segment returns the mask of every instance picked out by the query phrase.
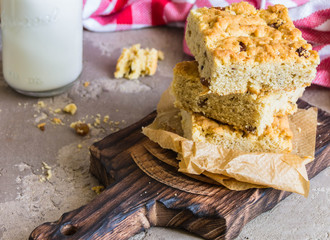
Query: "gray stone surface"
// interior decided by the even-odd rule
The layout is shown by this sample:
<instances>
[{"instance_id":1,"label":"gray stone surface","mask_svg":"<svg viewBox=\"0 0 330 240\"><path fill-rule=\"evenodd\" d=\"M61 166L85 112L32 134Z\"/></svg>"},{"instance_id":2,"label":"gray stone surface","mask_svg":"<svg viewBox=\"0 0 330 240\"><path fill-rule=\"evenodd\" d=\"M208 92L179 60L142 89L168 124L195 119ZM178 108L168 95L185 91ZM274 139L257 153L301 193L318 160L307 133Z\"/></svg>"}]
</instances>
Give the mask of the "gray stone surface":
<instances>
[{"instance_id":1,"label":"gray stone surface","mask_svg":"<svg viewBox=\"0 0 330 240\"><path fill-rule=\"evenodd\" d=\"M143 30L112 33L84 33L84 69L80 78L67 93L55 97L41 99L26 97L18 94L7 86L1 74L0 83L0 239L11 240L27 239L28 235L35 227L44 222L57 220L64 212L72 210L90 201L96 194L90 189L99 183L88 172L89 160L88 147L94 142L117 130L128 126L154 110L161 94L170 84L172 77L172 69L176 63L191 58L182 53L182 29L170 28L153 28ZM238 239L330 239L330 191L329 180L330 170L326 169L311 181L310 197L306 198L293 194L270 211L258 217L246 225ZM112 79L116 61L122 48L139 42L144 47L154 47L165 52L165 60L159 63L158 72L152 77L145 77L134 81ZM133 239L199 239L184 232L159 228L153 228L138 235ZM330 112L330 90L314 86L306 90L303 98L313 104ZM77 136L69 126L72 121L83 120L93 125L96 118L100 118L101 124L93 127L90 134L85 137ZM55 113L54 109L61 108L72 102L78 106L77 114L72 116L62 113ZM48 175L43 162L50 166L52 175L47 181L41 181ZM55 125L50 121L55 117L62 119L64 125ZM44 133L35 126L40 122L47 122ZM108 115L112 124L104 123L103 118ZM45 107L38 106L38 101L44 101ZM91 84L87 87L83 86L84 81Z\"/></svg>"}]
</instances>

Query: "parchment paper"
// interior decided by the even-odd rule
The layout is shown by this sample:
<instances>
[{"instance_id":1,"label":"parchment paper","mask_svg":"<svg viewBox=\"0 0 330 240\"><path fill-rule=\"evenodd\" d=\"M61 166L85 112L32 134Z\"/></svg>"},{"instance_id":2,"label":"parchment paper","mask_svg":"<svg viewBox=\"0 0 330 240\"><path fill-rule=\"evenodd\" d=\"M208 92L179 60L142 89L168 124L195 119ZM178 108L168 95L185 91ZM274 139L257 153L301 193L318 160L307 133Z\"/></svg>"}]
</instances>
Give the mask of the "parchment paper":
<instances>
[{"instance_id":1,"label":"parchment paper","mask_svg":"<svg viewBox=\"0 0 330 240\"><path fill-rule=\"evenodd\" d=\"M289 118L290 122L290 127L293 133L293 151L290 153L251 153L234 150L226 149L220 146L202 142L194 142L182 137L181 119L179 115L180 110L174 107L174 97L168 88L163 94L157 107L157 117L153 123L143 129L143 133L153 141L157 143L163 148L172 150L178 153L179 167L179 171L191 174L204 175L220 183L231 190L245 190L251 188L261 188L270 187L281 190L289 191L308 196L309 188L309 182L306 170L305 165L314 159L315 143L317 120L317 108L312 108L305 110L301 109Z\"/></svg>"}]
</instances>

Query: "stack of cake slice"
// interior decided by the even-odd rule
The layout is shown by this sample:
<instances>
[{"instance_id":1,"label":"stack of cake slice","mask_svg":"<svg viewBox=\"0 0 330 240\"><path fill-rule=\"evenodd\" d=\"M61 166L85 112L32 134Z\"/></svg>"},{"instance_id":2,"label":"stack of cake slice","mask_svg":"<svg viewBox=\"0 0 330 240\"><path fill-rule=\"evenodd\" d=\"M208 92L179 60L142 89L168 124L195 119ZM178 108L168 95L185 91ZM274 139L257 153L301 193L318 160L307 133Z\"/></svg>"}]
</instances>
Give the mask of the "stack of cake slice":
<instances>
[{"instance_id":1,"label":"stack of cake slice","mask_svg":"<svg viewBox=\"0 0 330 240\"><path fill-rule=\"evenodd\" d=\"M194 141L203 141L229 148L252 152L289 152L292 148L291 140L292 136L289 126L287 115L292 114L297 110L296 102L303 92L305 87L310 85L315 76L319 58L317 52L311 50L311 46L303 39L299 30L295 28L289 17L287 8L281 5L270 6L265 10L257 10L251 5L245 2L239 2L225 8L203 8L192 10L188 16L186 34L187 45L197 61L178 63L174 69L174 79L172 85L172 91L176 99L175 105L182 110L182 124L185 136Z\"/></svg>"}]
</instances>

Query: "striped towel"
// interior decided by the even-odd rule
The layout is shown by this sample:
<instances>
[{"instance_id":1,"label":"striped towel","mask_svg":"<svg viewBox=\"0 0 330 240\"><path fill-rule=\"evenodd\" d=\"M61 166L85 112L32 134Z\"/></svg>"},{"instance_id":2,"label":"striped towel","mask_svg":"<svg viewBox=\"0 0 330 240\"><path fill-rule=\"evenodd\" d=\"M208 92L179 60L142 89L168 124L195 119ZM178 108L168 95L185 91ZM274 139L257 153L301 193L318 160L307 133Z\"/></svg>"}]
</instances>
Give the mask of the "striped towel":
<instances>
[{"instance_id":1,"label":"striped towel","mask_svg":"<svg viewBox=\"0 0 330 240\"><path fill-rule=\"evenodd\" d=\"M104 32L136 29L153 26L164 25L166 24L183 27L185 21L190 9L195 8L217 6L223 7L235 2L239 2L239 0L84 0L83 21L84 27L89 30L93 31ZM321 60L316 77L313 83L330 88L330 0L244 0L258 8L267 8L267 6L277 4L282 4L289 8L289 14L296 27L300 29L304 38L313 45L313 49L318 51ZM184 52L189 53L188 47L184 46Z\"/></svg>"}]
</instances>

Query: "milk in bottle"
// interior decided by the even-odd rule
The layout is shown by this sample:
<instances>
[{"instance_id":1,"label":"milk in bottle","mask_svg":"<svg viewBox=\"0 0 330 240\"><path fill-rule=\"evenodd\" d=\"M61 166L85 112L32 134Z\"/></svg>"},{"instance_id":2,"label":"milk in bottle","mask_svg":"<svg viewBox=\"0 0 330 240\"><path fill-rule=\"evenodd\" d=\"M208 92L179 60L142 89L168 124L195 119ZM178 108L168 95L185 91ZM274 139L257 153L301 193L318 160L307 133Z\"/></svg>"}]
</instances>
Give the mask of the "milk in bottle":
<instances>
[{"instance_id":1,"label":"milk in bottle","mask_svg":"<svg viewBox=\"0 0 330 240\"><path fill-rule=\"evenodd\" d=\"M2 55L3 61L3 72L6 82L14 89L24 94L35 96L51 96L62 92L78 78L82 70L82 0L1 0Z\"/></svg>"}]
</instances>

